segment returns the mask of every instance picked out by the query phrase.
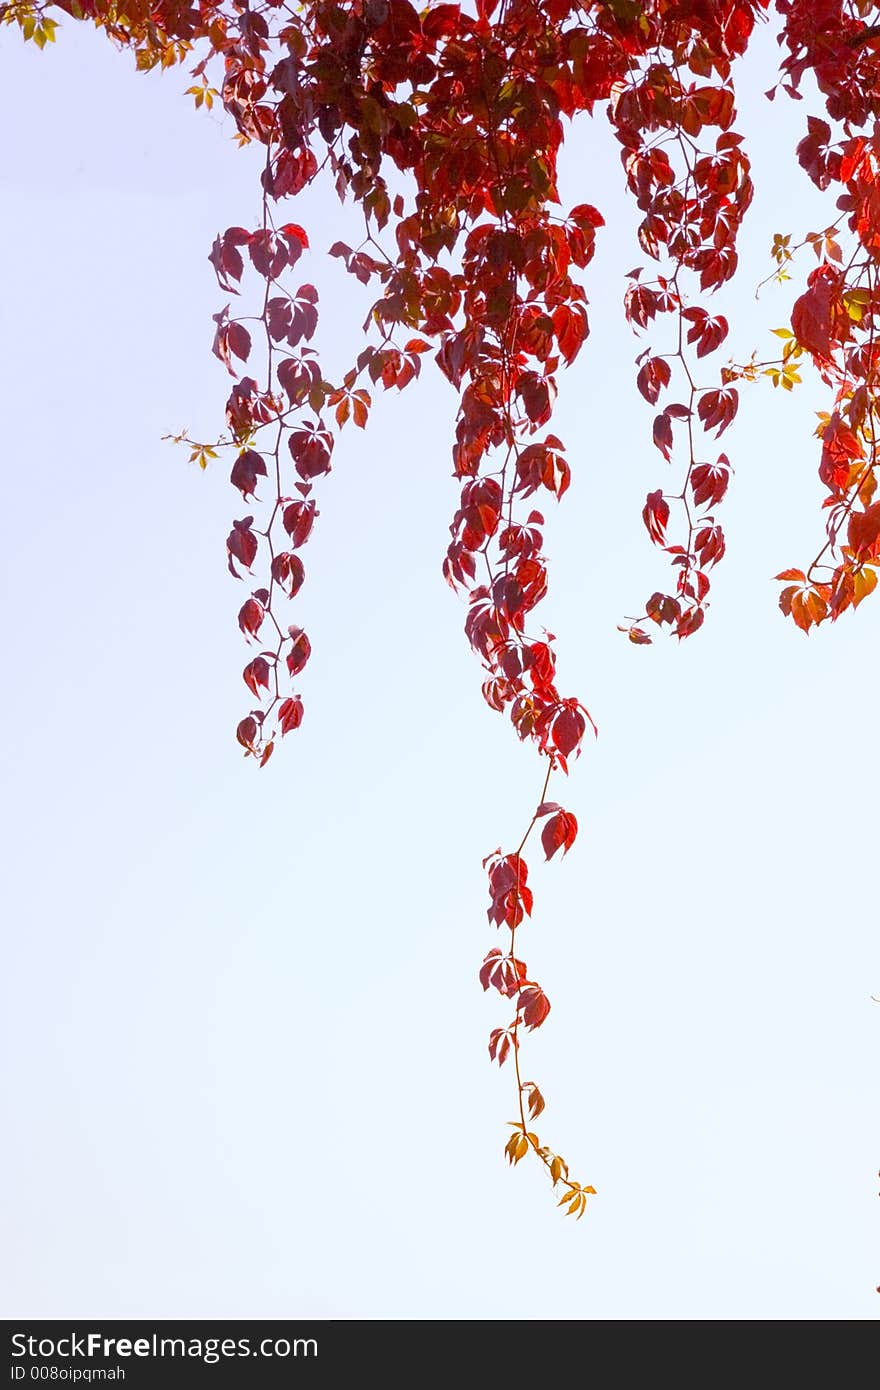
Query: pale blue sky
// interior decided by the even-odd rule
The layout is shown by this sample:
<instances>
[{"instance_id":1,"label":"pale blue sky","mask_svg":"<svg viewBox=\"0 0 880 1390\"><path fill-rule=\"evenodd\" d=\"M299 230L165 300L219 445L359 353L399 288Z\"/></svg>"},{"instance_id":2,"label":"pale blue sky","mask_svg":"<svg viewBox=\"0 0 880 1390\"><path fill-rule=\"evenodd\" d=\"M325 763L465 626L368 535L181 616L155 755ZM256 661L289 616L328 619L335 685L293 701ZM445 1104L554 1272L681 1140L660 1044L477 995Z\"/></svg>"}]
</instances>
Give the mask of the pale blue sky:
<instances>
[{"instance_id":1,"label":"pale blue sky","mask_svg":"<svg viewBox=\"0 0 880 1390\"><path fill-rule=\"evenodd\" d=\"M70 22L42 55L0 31L4 217L0 226L7 519L1 556L7 654L2 694L5 1107L2 1309L5 1316L325 1316L359 1318L874 1319L879 1296L877 1075L880 975L875 901L877 750L873 739L880 599L807 640L779 615L773 573L815 554L821 523L813 411L825 402L813 384L787 397L756 387L724 441L738 472L723 516L729 542L707 627L686 645L633 649L614 626L669 578L639 519L645 494L666 481L631 365L641 346L622 322L623 272L641 262L615 147L600 125L580 131L565 158L565 197L598 204L609 220L587 279L594 336L563 384L555 429L568 442L575 483L548 529L552 589L541 618L557 633L562 686L583 696L602 733L554 796L577 812L583 832L567 862L533 869L537 913L522 952L554 1005L525 1062L549 1099L541 1132L600 1193L579 1225L561 1218L539 1170L502 1161L513 1078L488 1066L485 1037L505 1011L481 994L475 972L490 945L482 855L517 841L540 786L540 765L483 702L459 607L439 575L456 493L448 462L455 397L438 375L379 405L367 434L343 434L291 618L308 629L316 653L301 682L307 719L260 775L239 757L232 731L248 704L235 616L245 592L224 571L228 521L244 513L221 465L203 476L159 436L184 425L208 435L221 417L227 379L210 352L211 316L225 302L205 257L217 230L257 219L256 156L235 149L221 120L192 113L183 73L142 78L100 38ZM764 102L777 50L766 33L743 76L743 117L759 187L737 288L720 304L737 315L732 351L745 354L786 317L791 296L770 287L754 302L773 232L813 230L831 218L791 155L807 106ZM322 291L321 339L331 371L357 351L352 280L317 255L307 269ZM319 250L346 233L347 215L323 192L295 205Z\"/></svg>"}]
</instances>

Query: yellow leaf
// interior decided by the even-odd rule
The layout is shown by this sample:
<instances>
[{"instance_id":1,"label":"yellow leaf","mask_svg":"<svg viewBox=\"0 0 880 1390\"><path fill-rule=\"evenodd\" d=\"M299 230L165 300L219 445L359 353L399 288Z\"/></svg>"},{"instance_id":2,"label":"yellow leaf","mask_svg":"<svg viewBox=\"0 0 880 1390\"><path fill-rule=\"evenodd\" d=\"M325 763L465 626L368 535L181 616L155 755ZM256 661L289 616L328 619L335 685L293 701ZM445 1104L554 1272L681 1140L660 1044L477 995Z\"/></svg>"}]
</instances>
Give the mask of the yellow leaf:
<instances>
[{"instance_id":1,"label":"yellow leaf","mask_svg":"<svg viewBox=\"0 0 880 1390\"><path fill-rule=\"evenodd\" d=\"M864 568L854 574L854 606L856 606L876 588L878 580L876 569Z\"/></svg>"}]
</instances>

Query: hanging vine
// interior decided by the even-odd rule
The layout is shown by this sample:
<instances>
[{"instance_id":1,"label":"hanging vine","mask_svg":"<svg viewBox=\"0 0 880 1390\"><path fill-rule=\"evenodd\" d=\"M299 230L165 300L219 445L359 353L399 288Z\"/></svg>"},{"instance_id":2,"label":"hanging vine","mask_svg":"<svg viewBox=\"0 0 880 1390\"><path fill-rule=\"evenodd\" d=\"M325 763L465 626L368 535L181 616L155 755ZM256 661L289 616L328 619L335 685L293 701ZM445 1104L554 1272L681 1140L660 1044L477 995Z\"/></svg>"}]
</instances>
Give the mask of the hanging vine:
<instances>
[{"instance_id":1,"label":"hanging vine","mask_svg":"<svg viewBox=\"0 0 880 1390\"><path fill-rule=\"evenodd\" d=\"M534 906L525 851L537 830L546 860L571 849L579 830L573 813L548 798L551 781L566 777L594 724L584 703L558 688L554 638L533 622L548 587L541 507L564 496L571 478L564 444L550 428L561 370L575 361L588 335L586 275L604 219L590 201L560 208L556 162L569 123L582 116L606 116L620 144L626 185L635 200L644 265L631 272L624 299L627 320L650 340L637 359L637 389L656 410L652 443L677 470L677 483L649 492L642 514L650 539L669 556L676 581L621 627L639 645L665 627L680 639L695 633L706 617L711 572L726 550L716 513L729 487L733 466L715 444L737 414L739 383L764 377L790 390L808 358L831 391L831 409L820 420L820 477L828 491L825 541L807 568L782 571L781 607L804 630L857 604L876 586L880 549L880 502L876 502L880 229L880 8L857 0L779 0L782 90L794 97L811 74L824 101L824 116L810 116L796 158L819 188L837 192L837 220L798 245L816 254L777 357L706 368L727 337L728 322L708 301L737 271L737 237L753 195L749 161L735 122L734 71L769 0L477 0L475 8L394 0L198 0L61 0L54 5L11 0L0 16L41 47L56 39L57 16L91 21L145 69L190 63L195 107L223 106L242 142L263 148L260 224L221 231L209 256L226 301L215 316L214 352L232 377L224 433L211 443L185 438L201 467L232 450L231 481L251 513L233 520L227 541L228 570L248 588L237 622L252 651L242 675L252 703L237 725L238 743L261 767L304 716L299 680L310 658L310 638L294 620L320 491L340 429L367 426L375 391L407 388L429 353L458 394L451 467L461 487L442 572L466 603L465 633L483 668L483 695L542 761L536 802L517 847L486 856L490 923L501 935L483 959L479 981L501 999L506 1014L489 1036L489 1056L514 1076L515 1114L505 1152L513 1165L531 1152L544 1166L566 1212L580 1217L592 1192L533 1128L546 1104L537 1083L524 1077L525 1037L546 1022L551 1003L518 952ZM329 249L374 296L363 350L335 384L326 378L318 353L319 296L311 281L298 282L311 255L308 232L279 209L321 177L363 210L364 240ZM780 233L773 247L777 277L787 277L797 249Z\"/></svg>"}]
</instances>

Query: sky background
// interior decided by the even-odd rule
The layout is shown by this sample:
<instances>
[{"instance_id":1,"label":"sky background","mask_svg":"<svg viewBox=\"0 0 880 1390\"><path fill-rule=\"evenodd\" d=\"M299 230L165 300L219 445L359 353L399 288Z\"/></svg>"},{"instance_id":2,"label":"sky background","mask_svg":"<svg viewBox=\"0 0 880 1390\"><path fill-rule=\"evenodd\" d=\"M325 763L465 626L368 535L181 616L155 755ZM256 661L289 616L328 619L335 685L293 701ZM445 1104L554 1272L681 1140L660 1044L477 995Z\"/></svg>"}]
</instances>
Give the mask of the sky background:
<instances>
[{"instance_id":1,"label":"sky background","mask_svg":"<svg viewBox=\"0 0 880 1390\"><path fill-rule=\"evenodd\" d=\"M671 580L639 520L645 494L667 480L633 376L638 343L622 319L624 272L642 262L616 147L599 121L577 127L564 156L562 203L594 202L609 222L586 278L593 336L562 384L554 429L567 441L575 481L561 508L547 507L552 589L539 617L557 634L562 688L584 698L602 734L553 794L578 815L582 834L565 863L532 861L537 913L520 946L554 1010L523 1056L549 1101L539 1131L599 1193L579 1225L562 1217L537 1164L507 1170L502 1151L514 1109L513 1076L489 1066L485 1039L506 1010L480 991L475 972L490 946L482 856L517 844L541 786L541 765L480 698L480 669L461 632L464 610L439 575L457 494L448 459L456 397L432 366L418 386L379 401L367 433L344 430L305 559L307 581L289 616L309 631L315 654L300 682L307 718L261 773L239 755L233 728L249 706L236 613L247 591L225 573L225 534L244 507L222 462L203 474L160 436L185 426L208 439L221 423L228 380L211 352L212 316L225 302L206 257L219 229L258 222L257 155L236 150L222 118L193 113L184 71L143 77L101 37L70 21L44 54L0 30L0 108L4 129L0 320L6 412L5 482L2 875L4 1088L2 1312L5 1316L674 1319L875 1319L880 1278L877 1091L880 970L875 907L879 599L807 639L779 614L773 573L815 555L823 527L814 413L827 402L813 381L790 395L752 387L723 443L737 470L723 513L728 542L706 628L686 644L633 648L615 625ZM795 292L766 287L772 233L817 230L834 216L793 159L808 104L766 103L778 50L765 30L740 73L740 112L757 183L737 284L716 301L736 318L730 352L767 354ZM317 249L300 267L322 290L321 346L330 376L358 352L359 288L323 251L357 224L320 189L290 207Z\"/></svg>"}]
</instances>

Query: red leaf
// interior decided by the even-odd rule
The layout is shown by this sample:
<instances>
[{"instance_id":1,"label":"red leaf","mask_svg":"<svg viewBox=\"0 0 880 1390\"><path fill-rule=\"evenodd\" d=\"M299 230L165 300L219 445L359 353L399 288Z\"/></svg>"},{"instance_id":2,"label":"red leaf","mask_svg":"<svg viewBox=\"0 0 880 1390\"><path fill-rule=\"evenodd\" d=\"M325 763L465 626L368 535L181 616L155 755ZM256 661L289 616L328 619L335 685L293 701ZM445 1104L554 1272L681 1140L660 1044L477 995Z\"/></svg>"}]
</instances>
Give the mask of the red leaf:
<instances>
[{"instance_id":1,"label":"red leaf","mask_svg":"<svg viewBox=\"0 0 880 1390\"><path fill-rule=\"evenodd\" d=\"M676 636L682 639L694 634L703 624L705 617L704 608L697 606L685 611L677 624L675 631Z\"/></svg>"},{"instance_id":2,"label":"red leaf","mask_svg":"<svg viewBox=\"0 0 880 1390\"><path fill-rule=\"evenodd\" d=\"M656 416L653 427L653 442L663 455L666 460L670 461L673 444L673 438L671 420L668 413L664 412Z\"/></svg>"},{"instance_id":3,"label":"red leaf","mask_svg":"<svg viewBox=\"0 0 880 1390\"><path fill-rule=\"evenodd\" d=\"M852 512L848 524L848 541L857 558L876 557L880 535L880 501L859 512Z\"/></svg>"},{"instance_id":4,"label":"red leaf","mask_svg":"<svg viewBox=\"0 0 880 1390\"><path fill-rule=\"evenodd\" d=\"M566 363L570 364L579 352L587 333L587 319L586 310L579 304L574 306L560 305L553 311L552 319L560 351Z\"/></svg>"},{"instance_id":5,"label":"red leaf","mask_svg":"<svg viewBox=\"0 0 880 1390\"><path fill-rule=\"evenodd\" d=\"M262 656L256 658L245 667L243 673L243 679L255 697L260 698L260 687L269 689L270 666L267 660Z\"/></svg>"},{"instance_id":6,"label":"red leaf","mask_svg":"<svg viewBox=\"0 0 880 1390\"><path fill-rule=\"evenodd\" d=\"M651 357L642 366L637 377L637 387L645 399L651 404L656 404L660 393L661 389L669 384L671 373L670 365L665 359L658 357Z\"/></svg>"},{"instance_id":7,"label":"red leaf","mask_svg":"<svg viewBox=\"0 0 880 1390\"><path fill-rule=\"evenodd\" d=\"M230 477L232 484L240 490L245 499L254 494L258 477L265 477L267 473L266 465L261 455L253 449L248 449L240 453L233 466Z\"/></svg>"},{"instance_id":8,"label":"red leaf","mask_svg":"<svg viewBox=\"0 0 880 1390\"><path fill-rule=\"evenodd\" d=\"M704 504L717 505L724 498L729 482L729 467L726 455L720 455L717 465L699 464L693 467L690 474L690 483L696 505L701 508Z\"/></svg>"},{"instance_id":9,"label":"red leaf","mask_svg":"<svg viewBox=\"0 0 880 1390\"><path fill-rule=\"evenodd\" d=\"M312 391L320 384L321 378L320 368L314 358L300 360L287 356L277 367L278 382L294 404L301 404L308 399Z\"/></svg>"},{"instance_id":10,"label":"red leaf","mask_svg":"<svg viewBox=\"0 0 880 1390\"><path fill-rule=\"evenodd\" d=\"M569 215L569 220L581 227L595 229L605 226L605 221L601 213L592 205L580 204L573 207Z\"/></svg>"},{"instance_id":11,"label":"red leaf","mask_svg":"<svg viewBox=\"0 0 880 1390\"><path fill-rule=\"evenodd\" d=\"M628 288L625 295L625 311L628 321L640 328L646 327L649 321L655 317L660 307L659 296L651 289L636 282Z\"/></svg>"},{"instance_id":12,"label":"red leaf","mask_svg":"<svg viewBox=\"0 0 880 1390\"><path fill-rule=\"evenodd\" d=\"M851 463L864 457L864 448L861 440L836 410L829 418L822 431L822 448L819 470L820 479L834 492L844 492L849 484Z\"/></svg>"},{"instance_id":13,"label":"red leaf","mask_svg":"<svg viewBox=\"0 0 880 1390\"><path fill-rule=\"evenodd\" d=\"M643 520L653 542L658 545L664 545L666 540L666 528L669 518L670 510L661 489L648 495L642 514Z\"/></svg>"},{"instance_id":14,"label":"red leaf","mask_svg":"<svg viewBox=\"0 0 880 1390\"><path fill-rule=\"evenodd\" d=\"M530 1031L540 1026L546 1020L551 1008L550 1002L539 985L531 983L520 989L517 1004L517 1010L522 1016L522 1020L526 1028Z\"/></svg>"},{"instance_id":15,"label":"red leaf","mask_svg":"<svg viewBox=\"0 0 880 1390\"><path fill-rule=\"evenodd\" d=\"M570 484L570 467L560 451L562 446L555 436L549 436L544 442L529 445L518 454L517 461L517 481L515 489L526 497L530 496L541 486L545 487L560 499Z\"/></svg>"},{"instance_id":16,"label":"red leaf","mask_svg":"<svg viewBox=\"0 0 880 1390\"><path fill-rule=\"evenodd\" d=\"M265 616L264 606L254 598L249 598L241 608L238 618L239 627L244 635L256 638Z\"/></svg>"},{"instance_id":17,"label":"red leaf","mask_svg":"<svg viewBox=\"0 0 880 1390\"><path fill-rule=\"evenodd\" d=\"M828 169L828 157L827 147L831 140L831 128L825 121L811 116L807 116L808 134L797 146L796 153L799 162L820 189L826 188L830 180Z\"/></svg>"},{"instance_id":18,"label":"red leaf","mask_svg":"<svg viewBox=\"0 0 880 1390\"><path fill-rule=\"evenodd\" d=\"M309 430L292 430L288 443L298 474L307 481L330 471L331 465L332 438L327 431Z\"/></svg>"},{"instance_id":19,"label":"red leaf","mask_svg":"<svg viewBox=\"0 0 880 1390\"><path fill-rule=\"evenodd\" d=\"M566 758L579 747L584 735L586 727L586 720L577 705L567 704L554 720L552 727L552 734L553 742L557 750Z\"/></svg>"},{"instance_id":20,"label":"red leaf","mask_svg":"<svg viewBox=\"0 0 880 1390\"><path fill-rule=\"evenodd\" d=\"M521 398L527 417L533 424L540 425L548 421L552 408L552 399L555 394L555 387L551 378L542 376L530 371L521 373L517 383L517 393Z\"/></svg>"},{"instance_id":21,"label":"red leaf","mask_svg":"<svg viewBox=\"0 0 880 1390\"><path fill-rule=\"evenodd\" d=\"M215 239L209 259L215 270L221 289L235 294L239 293L229 281L239 281L243 272L243 262L238 247L247 243L250 234L243 228L233 227Z\"/></svg>"},{"instance_id":22,"label":"red leaf","mask_svg":"<svg viewBox=\"0 0 880 1390\"><path fill-rule=\"evenodd\" d=\"M309 249L309 242L307 234L303 227L298 224L286 223L278 229L286 244L290 265L294 264L304 250Z\"/></svg>"},{"instance_id":23,"label":"red leaf","mask_svg":"<svg viewBox=\"0 0 880 1390\"><path fill-rule=\"evenodd\" d=\"M287 339L291 326L292 313L290 300L286 297L274 297L269 299L266 308L266 325L271 338L277 343Z\"/></svg>"},{"instance_id":24,"label":"red leaf","mask_svg":"<svg viewBox=\"0 0 880 1390\"><path fill-rule=\"evenodd\" d=\"M272 231L266 228L261 228L252 234L248 243L248 250L252 263L259 274L268 279L275 279L283 272L289 261L287 247Z\"/></svg>"},{"instance_id":25,"label":"red leaf","mask_svg":"<svg viewBox=\"0 0 880 1390\"><path fill-rule=\"evenodd\" d=\"M716 429L716 439L732 424L738 408L738 392L733 388L706 391L700 397L697 408L698 415L706 431Z\"/></svg>"},{"instance_id":26,"label":"red leaf","mask_svg":"<svg viewBox=\"0 0 880 1390\"><path fill-rule=\"evenodd\" d=\"M258 733L258 725L256 719L252 716L247 716L239 722L236 732L237 741L250 753L256 753L256 741Z\"/></svg>"},{"instance_id":27,"label":"red leaf","mask_svg":"<svg viewBox=\"0 0 880 1390\"><path fill-rule=\"evenodd\" d=\"M317 306L318 294L314 286L308 284L300 287L295 298L290 305L290 320L287 332L287 342L294 347L303 340L311 340L318 325L318 313Z\"/></svg>"},{"instance_id":28,"label":"red leaf","mask_svg":"<svg viewBox=\"0 0 880 1390\"><path fill-rule=\"evenodd\" d=\"M307 663L311 654L311 644L305 632L300 628L292 626L287 629L291 640L291 647L286 659L288 671L291 677L300 673Z\"/></svg>"},{"instance_id":29,"label":"red leaf","mask_svg":"<svg viewBox=\"0 0 880 1390\"><path fill-rule=\"evenodd\" d=\"M705 527L698 531L694 539L694 548L698 555L701 568L704 569L718 562L723 557L726 548L723 532L720 526Z\"/></svg>"},{"instance_id":30,"label":"red leaf","mask_svg":"<svg viewBox=\"0 0 880 1390\"><path fill-rule=\"evenodd\" d=\"M808 291L797 299L792 309L791 322L793 331L799 343L810 351L824 358L829 358L832 350L832 287L826 278L821 277L816 280Z\"/></svg>"},{"instance_id":31,"label":"red leaf","mask_svg":"<svg viewBox=\"0 0 880 1390\"><path fill-rule=\"evenodd\" d=\"M549 861L561 847L564 855L570 849L577 835L578 825L575 817L572 813L559 809L556 814L552 815L543 828L541 838L546 858Z\"/></svg>"},{"instance_id":32,"label":"red leaf","mask_svg":"<svg viewBox=\"0 0 880 1390\"><path fill-rule=\"evenodd\" d=\"M216 326L212 351L224 364L232 375L236 375L231 361L232 353L244 361L248 358L251 348L251 338L243 324L228 319L228 306L212 317Z\"/></svg>"},{"instance_id":33,"label":"red leaf","mask_svg":"<svg viewBox=\"0 0 880 1390\"><path fill-rule=\"evenodd\" d=\"M256 556L258 545L257 538L251 529L253 518L248 517L240 521L233 521L233 529L227 538L228 566L234 577L240 577L232 562L236 558L245 568L250 569Z\"/></svg>"},{"instance_id":34,"label":"red leaf","mask_svg":"<svg viewBox=\"0 0 880 1390\"><path fill-rule=\"evenodd\" d=\"M251 338L249 333L242 323L233 320L228 326L226 334L229 350L242 361L246 361L251 351Z\"/></svg>"},{"instance_id":35,"label":"red leaf","mask_svg":"<svg viewBox=\"0 0 880 1390\"><path fill-rule=\"evenodd\" d=\"M301 699L295 696L284 700L281 704L278 711L278 717L282 735L283 736L299 727L303 717L303 707Z\"/></svg>"},{"instance_id":36,"label":"red leaf","mask_svg":"<svg viewBox=\"0 0 880 1390\"><path fill-rule=\"evenodd\" d=\"M479 978L485 992L492 985L504 996L508 997L518 992L527 977L526 965L511 954L503 955L499 948L493 948L485 957L479 973Z\"/></svg>"},{"instance_id":37,"label":"red leaf","mask_svg":"<svg viewBox=\"0 0 880 1390\"><path fill-rule=\"evenodd\" d=\"M681 606L678 600L670 596L655 592L648 600L646 606L646 615L659 625L665 622L671 625L681 618Z\"/></svg>"},{"instance_id":38,"label":"red leaf","mask_svg":"<svg viewBox=\"0 0 880 1390\"><path fill-rule=\"evenodd\" d=\"M283 552L278 554L273 558L271 566L271 574L273 579L284 588L289 597L294 598L304 582L304 566L298 556L292 553Z\"/></svg>"},{"instance_id":39,"label":"red leaf","mask_svg":"<svg viewBox=\"0 0 880 1390\"><path fill-rule=\"evenodd\" d=\"M515 1036L508 1029L494 1028L490 1035L488 1049L491 1060L498 1062L499 1066L503 1065L513 1047L517 1046Z\"/></svg>"},{"instance_id":40,"label":"red leaf","mask_svg":"<svg viewBox=\"0 0 880 1390\"><path fill-rule=\"evenodd\" d=\"M729 329L728 320L723 316L712 317L704 310L696 306L683 310L682 316L692 324L687 334L687 342L697 344L697 357L703 357L716 349L727 336Z\"/></svg>"},{"instance_id":41,"label":"red leaf","mask_svg":"<svg viewBox=\"0 0 880 1390\"><path fill-rule=\"evenodd\" d=\"M318 514L314 502L309 501L299 502L294 501L286 507L283 513L283 524L294 550L305 544L310 535L315 518Z\"/></svg>"}]
</instances>

